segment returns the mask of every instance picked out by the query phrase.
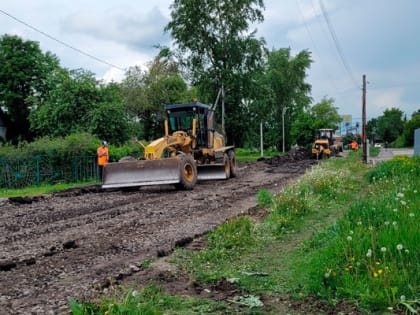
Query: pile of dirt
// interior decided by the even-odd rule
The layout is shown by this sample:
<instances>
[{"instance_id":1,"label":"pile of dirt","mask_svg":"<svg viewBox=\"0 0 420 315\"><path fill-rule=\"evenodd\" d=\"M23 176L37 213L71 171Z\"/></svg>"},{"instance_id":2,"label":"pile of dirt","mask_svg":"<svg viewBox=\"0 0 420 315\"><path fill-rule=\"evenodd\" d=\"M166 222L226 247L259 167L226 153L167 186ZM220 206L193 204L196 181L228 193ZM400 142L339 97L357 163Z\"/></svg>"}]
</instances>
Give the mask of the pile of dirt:
<instances>
[{"instance_id":1,"label":"pile of dirt","mask_svg":"<svg viewBox=\"0 0 420 315\"><path fill-rule=\"evenodd\" d=\"M259 161L263 161L266 163L274 166L284 164L285 162L302 161L311 159L311 155L309 151L306 148L302 147L295 147L288 151L286 155L280 156L276 156L269 159L261 158L260 157Z\"/></svg>"}]
</instances>

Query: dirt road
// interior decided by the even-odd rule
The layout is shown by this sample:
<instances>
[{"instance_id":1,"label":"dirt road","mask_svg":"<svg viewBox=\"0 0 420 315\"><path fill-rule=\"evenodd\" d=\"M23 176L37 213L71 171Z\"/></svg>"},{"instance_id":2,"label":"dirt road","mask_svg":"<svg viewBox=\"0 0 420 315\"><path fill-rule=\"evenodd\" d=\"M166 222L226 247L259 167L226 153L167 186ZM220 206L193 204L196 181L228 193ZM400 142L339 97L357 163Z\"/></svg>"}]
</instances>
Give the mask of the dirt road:
<instances>
[{"instance_id":1,"label":"dirt road","mask_svg":"<svg viewBox=\"0 0 420 315\"><path fill-rule=\"evenodd\" d=\"M0 200L0 308L3 314L57 314L68 311L68 301L72 298L90 297L99 290L130 277L138 272L143 261L166 255L177 246L182 246L196 237L213 229L228 219L248 211L256 206L256 192L261 188L278 191L285 185L304 173L305 169L316 161L289 156L284 159L272 159L270 164L263 161L240 165L239 177L223 181L202 182L192 191L177 191L171 186L148 187L130 191L102 191L98 186L31 198L12 198Z\"/></svg>"}]
</instances>

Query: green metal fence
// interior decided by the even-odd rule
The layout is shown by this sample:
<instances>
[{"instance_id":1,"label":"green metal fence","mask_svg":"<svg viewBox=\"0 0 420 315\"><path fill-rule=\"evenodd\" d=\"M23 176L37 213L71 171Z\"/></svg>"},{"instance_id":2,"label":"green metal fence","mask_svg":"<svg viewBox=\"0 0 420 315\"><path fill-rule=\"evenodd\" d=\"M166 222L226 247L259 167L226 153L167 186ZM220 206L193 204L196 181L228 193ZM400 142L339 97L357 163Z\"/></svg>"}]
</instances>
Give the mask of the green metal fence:
<instances>
[{"instance_id":1,"label":"green metal fence","mask_svg":"<svg viewBox=\"0 0 420 315\"><path fill-rule=\"evenodd\" d=\"M93 180L98 179L98 172L96 156L78 156L67 158L66 161L54 160L47 156L35 156L30 158L0 158L0 188L11 188L11 189L44 184L49 184L77 182Z\"/></svg>"}]
</instances>

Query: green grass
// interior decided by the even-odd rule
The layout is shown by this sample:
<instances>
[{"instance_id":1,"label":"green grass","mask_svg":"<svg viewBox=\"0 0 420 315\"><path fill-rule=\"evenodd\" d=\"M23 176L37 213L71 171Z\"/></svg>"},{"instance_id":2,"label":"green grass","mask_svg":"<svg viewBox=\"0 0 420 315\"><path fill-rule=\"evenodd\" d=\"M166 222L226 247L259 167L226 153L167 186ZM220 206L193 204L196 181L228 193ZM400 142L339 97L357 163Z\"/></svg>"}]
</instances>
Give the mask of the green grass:
<instances>
[{"instance_id":1,"label":"green grass","mask_svg":"<svg viewBox=\"0 0 420 315\"><path fill-rule=\"evenodd\" d=\"M261 151L258 149L249 149L237 148L235 149L236 157L237 161L242 162L252 162L257 160L262 157L261 156ZM263 151L263 157L266 158L270 158L274 156L282 155L283 153L273 149L267 149Z\"/></svg>"},{"instance_id":2,"label":"green grass","mask_svg":"<svg viewBox=\"0 0 420 315\"><path fill-rule=\"evenodd\" d=\"M152 285L140 290L132 289L126 289L122 288L114 293L112 297L104 298L97 303L79 303L74 299L70 303L71 314L76 315L144 315L183 314L187 315L192 314L212 314L219 315L228 314L229 307L213 301L203 299L189 298L180 299L165 293L157 286Z\"/></svg>"},{"instance_id":3,"label":"green grass","mask_svg":"<svg viewBox=\"0 0 420 315\"><path fill-rule=\"evenodd\" d=\"M0 189L0 198L14 197L23 196L32 196L45 194L55 192L61 191L73 188L86 186L90 185L97 184L96 180L91 182L77 183L63 183L51 185L45 185L25 187L20 189Z\"/></svg>"},{"instance_id":4,"label":"green grass","mask_svg":"<svg viewBox=\"0 0 420 315\"><path fill-rule=\"evenodd\" d=\"M403 307L419 307L420 301L420 275L418 271L420 266L420 223L418 219L420 206L420 159L414 158L398 157L390 161L381 163L378 167L367 172L364 192L355 197L346 215L330 232L334 234L317 241L325 243L323 248L313 253L310 271L312 275L311 291L331 299L346 298L357 300L364 307L371 310L383 311L388 308Z\"/></svg>"}]
</instances>

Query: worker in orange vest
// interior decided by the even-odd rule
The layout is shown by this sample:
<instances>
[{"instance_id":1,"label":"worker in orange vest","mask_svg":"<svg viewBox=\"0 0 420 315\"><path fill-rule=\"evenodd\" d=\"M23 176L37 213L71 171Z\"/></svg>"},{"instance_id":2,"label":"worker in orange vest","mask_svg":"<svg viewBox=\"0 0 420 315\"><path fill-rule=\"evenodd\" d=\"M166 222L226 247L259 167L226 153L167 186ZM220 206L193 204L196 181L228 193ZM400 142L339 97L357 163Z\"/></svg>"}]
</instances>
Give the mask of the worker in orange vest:
<instances>
[{"instance_id":1,"label":"worker in orange vest","mask_svg":"<svg viewBox=\"0 0 420 315\"><path fill-rule=\"evenodd\" d=\"M354 150L358 150L358 144L354 139L351 143L351 149Z\"/></svg>"},{"instance_id":2,"label":"worker in orange vest","mask_svg":"<svg viewBox=\"0 0 420 315\"><path fill-rule=\"evenodd\" d=\"M97 149L97 161L99 169L99 176L102 181L103 171L103 167L108 163L109 157L108 145L106 141L103 141L101 145Z\"/></svg>"}]
</instances>

